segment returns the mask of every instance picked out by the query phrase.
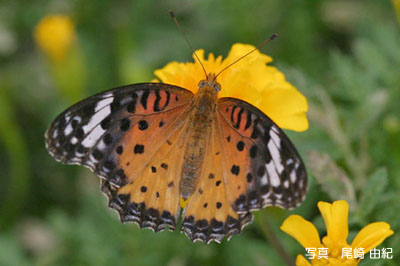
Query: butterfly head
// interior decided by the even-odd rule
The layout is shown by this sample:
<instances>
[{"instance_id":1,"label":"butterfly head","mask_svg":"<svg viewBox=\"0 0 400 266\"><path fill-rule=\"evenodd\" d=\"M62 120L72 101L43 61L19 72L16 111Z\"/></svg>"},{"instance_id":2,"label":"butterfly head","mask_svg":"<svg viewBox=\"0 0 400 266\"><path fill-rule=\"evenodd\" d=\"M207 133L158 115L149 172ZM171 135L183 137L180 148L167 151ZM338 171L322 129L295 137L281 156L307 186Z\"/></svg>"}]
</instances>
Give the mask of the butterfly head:
<instances>
[{"instance_id":1,"label":"butterfly head","mask_svg":"<svg viewBox=\"0 0 400 266\"><path fill-rule=\"evenodd\" d=\"M200 89L205 87L209 87L213 88L216 92L219 92L221 90L221 86L216 80L216 75L213 73L209 73L206 78L205 80L201 80L198 84L198 88Z\"/></svg>"}]
</instances>

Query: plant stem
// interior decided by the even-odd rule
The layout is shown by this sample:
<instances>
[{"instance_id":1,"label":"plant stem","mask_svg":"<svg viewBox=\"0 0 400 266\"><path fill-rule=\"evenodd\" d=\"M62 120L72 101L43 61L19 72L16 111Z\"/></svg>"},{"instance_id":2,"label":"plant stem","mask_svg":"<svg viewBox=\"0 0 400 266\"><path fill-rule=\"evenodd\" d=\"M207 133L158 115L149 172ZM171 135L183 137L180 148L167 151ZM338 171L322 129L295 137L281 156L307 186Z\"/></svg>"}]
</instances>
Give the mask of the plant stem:
<instances>
[{"instance_id":1,"label":"plant stem","mask_svg":"<svg viewBox=\"0 0 400 266\"><path fill-rule=\"evenodd\" d=\"M265 211L261 211L260 213L255 216L256 221L258 224L267 240L272 244L286 263L290 266L295 266L295 263L291 257L286 251L276 235L273 228L269 224L267 216L265 215Z\"/></svg>"},{"instance_id":2,"label":"plant stem","mask_svg":"<svg viewBox=\"0 0 400 266\"><path fill-rule=\"evenodd\" d=\"M0 86L0 142L7 150L10 162L9 173L9 184L4 196L4 200L0 203L0 230L13 224L22 209L29 188L30 176L26 145L20 129L16 123L19 120L14 116L15 112L12 102L7 93L7 86Z\"/></svg>"}]
</instances>

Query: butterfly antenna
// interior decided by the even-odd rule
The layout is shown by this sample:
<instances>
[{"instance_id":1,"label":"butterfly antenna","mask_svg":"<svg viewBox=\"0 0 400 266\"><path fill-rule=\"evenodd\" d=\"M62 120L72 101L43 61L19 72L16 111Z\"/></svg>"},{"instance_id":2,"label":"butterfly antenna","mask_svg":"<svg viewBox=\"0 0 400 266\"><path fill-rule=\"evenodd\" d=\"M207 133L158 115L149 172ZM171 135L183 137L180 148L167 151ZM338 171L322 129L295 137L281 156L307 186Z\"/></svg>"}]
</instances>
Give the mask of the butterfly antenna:
<instances>
[{"instance_id":1,"label":"butterfly antenna","mask_svg":"<svg viewBox=\"0 0 400 266\"><path fill-rule=\"evenodd\" d=\"M180 25L173 11L171 10L169 10L169 13L172 18L177 26L182 35L188 44L189 46L192 50L197 60L200 64L205 74L205 75L207 79L207 72L204 66L199 58L190 42L187 38Z\"/></svg>"},{"instance_id":2,"label":"butterfly antenna","mask_svg":"<svg viewBox=\"0 0 400 266\"><path fill-rule=\"evenodd\" d=\"M278 36L278 34L272 34L270 37L260 44L255 48L237 59L233 62L221 70L214 78L214 80L223 72L227 69L241 60L249 55L255 51L260 49L263 47Z\"/></svg>"}]
</instances>

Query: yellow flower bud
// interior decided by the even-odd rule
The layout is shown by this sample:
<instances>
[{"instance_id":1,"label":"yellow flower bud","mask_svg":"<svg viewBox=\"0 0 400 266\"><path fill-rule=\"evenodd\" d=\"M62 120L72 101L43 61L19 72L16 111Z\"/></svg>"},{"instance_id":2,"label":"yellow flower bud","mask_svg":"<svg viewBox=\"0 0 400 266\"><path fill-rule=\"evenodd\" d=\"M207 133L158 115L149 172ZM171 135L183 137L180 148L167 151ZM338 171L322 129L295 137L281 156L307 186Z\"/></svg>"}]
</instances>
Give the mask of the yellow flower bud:
<instances>
[{"instance_id":1,"label":"yellow flower bud","mask_svg":"<svg viewBox=\"0 0 400 266\"><path fill-rule=\"evenodd\" d=\"M395 9L399 23L400 23L400 0L392 0L392 3Z\"/></svg>"},{"instance_id":2,"label":"yellow flower bud","mask_svg":"<svg viewBox=\"0 0 400 266\"><path fill-rule=\"evenodd\" d=\"M71 20L68 16L64 15L50 15L43 18L38 24L35 29L34 36L35 40L37 44L44 52L49 58L55 62L61 62L65 57L74 42L76 37L75 32L74 26Z\"/></svg>"}]
</instances>

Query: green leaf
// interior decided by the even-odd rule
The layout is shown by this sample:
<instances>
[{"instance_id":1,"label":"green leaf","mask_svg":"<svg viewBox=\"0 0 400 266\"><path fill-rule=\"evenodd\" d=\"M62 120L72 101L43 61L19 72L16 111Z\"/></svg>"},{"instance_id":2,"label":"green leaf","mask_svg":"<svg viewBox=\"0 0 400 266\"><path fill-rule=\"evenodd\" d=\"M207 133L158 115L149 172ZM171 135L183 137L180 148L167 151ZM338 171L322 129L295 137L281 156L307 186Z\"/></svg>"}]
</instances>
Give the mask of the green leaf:
<instances>
[{"instance_id":1,"label":"green leaf","mask_svg":"<svg viewBox=\"0 0 400 266\"><path fill-rule=\"evenodd\" d=\"M0 234L0 265L22 265L20 266L30 265L29 261L20 244L17 240L15 236L15 231L14 233L8 232Z\"/></svg>"},{"instance_id":2,"label":"green leaf","mask_svg":"<svg viewBox=\"0 0 400 266\"><path fill-rule=\"evenodd\" d=\"M347 201L349 204L351 209L354 209L356 203L355 200L355 193L354 188L352 184L345 171L336 164L334 160L327 154L320 153L314 150L307 153L308 165L317 181L321 186L323 191L324 191L329 195L331 199L336 200L342 199Z\"/></svg>"},{"instance_id":3,"label":"green leaf","mask_svg":"<svg viewBox=\"0 0 400 266\"><path fill-rule=\"evenodd\" d=\"M386 187L388 182L388 174L386 168L382 167L377 169L370 177L362 192L360 200L360 207L359 209L362 215L365 217L370 214L379 203L380 201L379 199Z\"/></svg>"}]
</instances>

